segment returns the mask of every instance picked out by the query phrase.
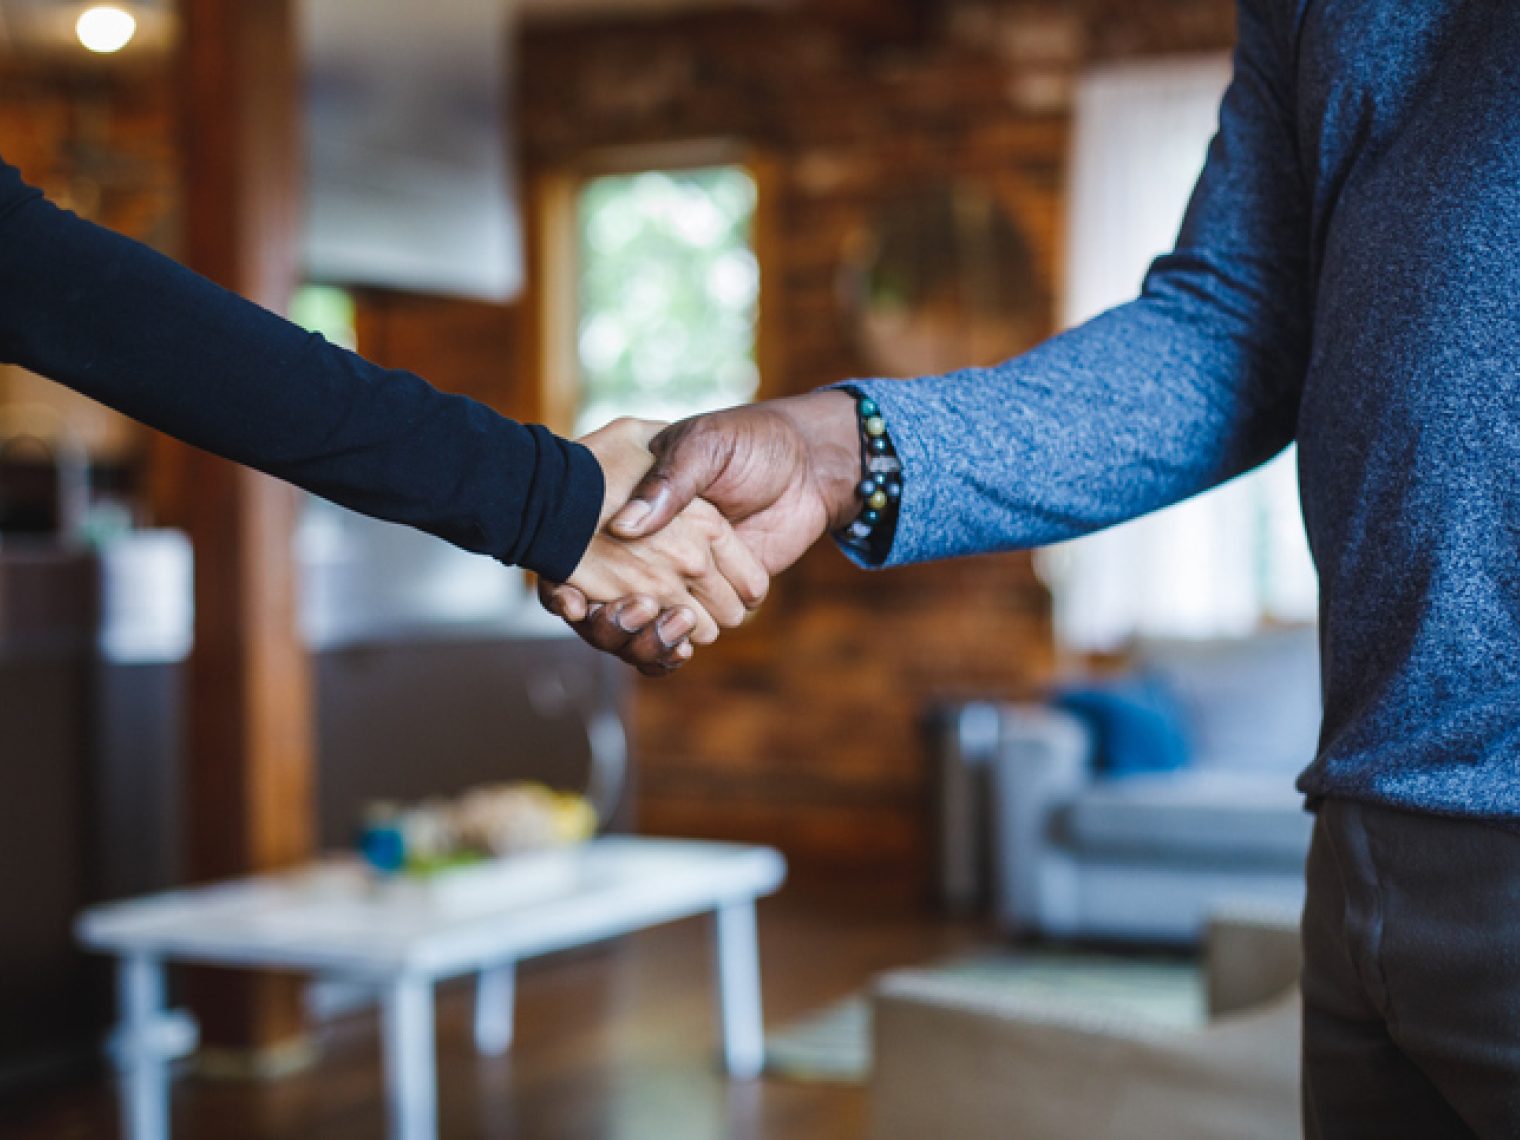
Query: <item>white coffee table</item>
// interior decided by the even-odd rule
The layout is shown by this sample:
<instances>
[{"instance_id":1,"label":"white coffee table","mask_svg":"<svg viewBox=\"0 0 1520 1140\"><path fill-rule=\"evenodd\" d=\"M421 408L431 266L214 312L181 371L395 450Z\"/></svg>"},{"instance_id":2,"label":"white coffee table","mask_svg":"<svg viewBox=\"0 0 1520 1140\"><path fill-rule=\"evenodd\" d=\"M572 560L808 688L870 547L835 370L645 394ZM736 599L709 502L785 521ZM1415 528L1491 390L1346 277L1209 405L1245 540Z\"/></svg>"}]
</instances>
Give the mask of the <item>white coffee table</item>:
<instances>
[{"instance_id":1,"label":"white coffee table","mask_svg":"<svg viewBox=\"0 0 1520 1140\"><path fill-rule=\"evenodd\" d=\"M391 1136L396 1140L432 1140L437 1131L433 988L440 979L477 972L475 1040L483 1052L501 1052L510 1044L515 963L688 916L714 912L723 1055L729 1074L753 1078L763 1065L763 1039L754 901L778 889L785 876L785 861L772 849L693 841L607 837L565 854L562 866L536 869L520 881L476 881L461 891L377 890L352 862L325 863L287 874L251 878L93 908L80 916L76 933L87 947L118 956L118 998L122 1023L114 1044L122 1076L123 1132L133 1140L161 1140L169 1135L169 1061L194 1047L193 1023L165 1009L164 965L171 961L312 972L375 986L381 995L384 1060Z\"/></svg>"}]
</instances>

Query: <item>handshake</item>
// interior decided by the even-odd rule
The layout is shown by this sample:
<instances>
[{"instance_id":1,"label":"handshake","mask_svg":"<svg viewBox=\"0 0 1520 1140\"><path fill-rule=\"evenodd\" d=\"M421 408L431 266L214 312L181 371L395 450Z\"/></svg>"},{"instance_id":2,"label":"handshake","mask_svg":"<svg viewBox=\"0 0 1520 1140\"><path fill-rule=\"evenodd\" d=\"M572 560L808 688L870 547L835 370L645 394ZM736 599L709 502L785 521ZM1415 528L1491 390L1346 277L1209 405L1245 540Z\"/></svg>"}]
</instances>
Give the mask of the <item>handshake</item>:
<instances>
[{"instance_id":1,"label":"handshake","mask_svg":"<svg viewBox=\"0 0 1520 1140\"><path fill-rule=\"evenodd\" d=\"M828 390L699 416L670 426L623 418L582 439L603 469L607 489L598 528L579 566L565 584L540 583L540 600L594 646L617 655L651 676L672 672L726 629L736 628L765 600L771 578L795 562L820 536L847 525L858 511L861 456L855 402L846 392Z\"/></svg>"}]
</instances>

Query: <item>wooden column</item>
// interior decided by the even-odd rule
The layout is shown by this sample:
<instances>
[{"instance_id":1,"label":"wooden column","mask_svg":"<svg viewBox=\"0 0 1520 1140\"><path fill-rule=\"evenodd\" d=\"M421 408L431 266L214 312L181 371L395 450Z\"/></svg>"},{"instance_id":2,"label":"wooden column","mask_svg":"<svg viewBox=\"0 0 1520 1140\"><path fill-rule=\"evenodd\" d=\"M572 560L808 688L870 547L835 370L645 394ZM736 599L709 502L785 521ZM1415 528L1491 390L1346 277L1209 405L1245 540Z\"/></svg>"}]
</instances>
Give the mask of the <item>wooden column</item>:
<instances>
[{"instance_id":1,"label":"wooden column","mask_svg":"<svg viewBox=\"0 0 1520 1140\"><path fill-rule=\"evenodd\" d=\"M190 531L195 553L195 649L190 663L187 778L188 864L193 877L203 880L282 868L311 856L314 844L312 683L308 657L299 633L293 534L300 497L291 487L197 451L183 448L171 462L181 523ZM183 0L182 83L186 169L185 257L190 266L266 307L283 311L298 280L297 242L300 201L297 61L293 0ZM193 979L191 994L209 1047L266 1061L300 1038L299 990L289 978L208 972Z\"/></svg>"}]
</instances>

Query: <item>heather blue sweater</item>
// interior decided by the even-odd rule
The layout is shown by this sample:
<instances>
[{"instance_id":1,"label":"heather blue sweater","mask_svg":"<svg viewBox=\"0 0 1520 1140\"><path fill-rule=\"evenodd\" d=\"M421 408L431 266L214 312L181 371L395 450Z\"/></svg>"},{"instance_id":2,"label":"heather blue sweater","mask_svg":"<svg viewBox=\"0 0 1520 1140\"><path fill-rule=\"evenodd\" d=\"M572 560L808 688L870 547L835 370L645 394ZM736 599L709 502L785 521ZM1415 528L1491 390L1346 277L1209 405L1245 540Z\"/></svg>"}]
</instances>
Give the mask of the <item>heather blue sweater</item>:
<instances>
[{"instance_id":1,"label":"heather blue sweater","mask_svg":"<svg viewBox=\"0 0 1520 1140\"><path fill-rule=\"evenodd\" d=\"M1435 813L1520 824L1520 170L1520 4L1479 0L1242 0L1234 80L1175 251L1155 264L1138 299L1005 364L947 376L863 385L884 407L907 477L891 563L1055 542L1140 515L1232 478L1297 440L1306 523L1321 580L1325 716L1318 755L1298 783L1312 797L1335 795Z\"/></svg>"},{"instance_id":2,"label":"heather blue sweater","mask_svg":"<svg viewBox=\"0 0 1520 1140\"><path fill-rule=\"evenodd\" d=\"M601 468L588 450L536 426L522 426L465 397L441 393L412 373L382 369L218 287L149 249L56 208L0 158L0 362L20 364L199 447L265 471L363 513L415 526L467 549L526 566L560 582L574 571L596 526L604 492Z\"/></svg>"}]
</instances>

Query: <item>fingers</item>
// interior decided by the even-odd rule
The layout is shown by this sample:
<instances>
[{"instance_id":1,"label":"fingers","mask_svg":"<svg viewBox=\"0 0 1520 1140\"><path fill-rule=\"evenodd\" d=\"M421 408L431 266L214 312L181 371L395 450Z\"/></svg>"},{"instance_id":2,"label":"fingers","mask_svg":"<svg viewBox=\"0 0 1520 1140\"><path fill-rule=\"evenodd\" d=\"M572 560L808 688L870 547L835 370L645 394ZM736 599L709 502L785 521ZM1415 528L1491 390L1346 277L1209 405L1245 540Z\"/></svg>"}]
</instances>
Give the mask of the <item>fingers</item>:
<instances>
[{"instance_id":1,"label":"fingers","mask_svg":"<svg viewBox=\"0 0 1520 1140\"><path fill-rule=\"evenodd\" d=\"M601 651L623 656L637 635L658 617L658 607L651 598L631 598L603 606L579 624L578 631L586 642Z\"/></svg>"},{"instance_id":2,"label":"fingers","mask_svg":"<svg viewBox=\"0 0 1520 1140\"><path fill-rule=\"evenodd\" d=\"M716 640L720 629L733 629L741 625L748 616L749 610L726 578L714 569L688 585L693 597L701 606L712 625L711 632L712 640ZM702 638L707 631L700 619L697 630L693 635L693 640L700 645L711 644Z\"/></svg>"},{"instance_id":3,"label":"fingers","mask_svg":"<svg viewBox=\"0 0 1520 1140\"><path fill-rule=\"evenodd\" d=\"M697 624L696 614L685 606L662 612L652 598L632 597L607 605L588 606L580 592L574 588L540 581L538 590L540 601L549 612L566 619L573 631L593 648L613 654L648 676L664 676L674 672L691 659L694 653L689 637Z\"/></svg>"},{"instance_id":4,"label":"fingers","mask_svg":"<svg viewBox=\"0 0 1520 1140\"><path fill-rule=\"evenodd\" d=\"M660 614L652 599L626 599L600 608L599 612L576 626L576 632L593 647L615 655L650 676L663 676L675 671L694 655L689 636L696 626L696 615L688 608L682 607Z\"/></svg>"},{"instance_id":5,"label":"fingers","mask_svg":"<svg viewBox=\"0 0 1520 1140\"><path fill-rule=\"evenodd\" d=\"M691 504L671 527L642 542L664 550L688 591L723 629L737 628L766 597L770 579L761 562L718 511L703 499Z\"/></svg>"},{"instance_id":6,"label":"fingers","mask_svg":"<svg viewBox=\"0 0 1520 1140\"><path fill-rule=\"evenodd\" d=\"M717 572L730 586L743 606L750 611L757 609L764 601L768 593L770 578L763 565L729 525L723 524L711 545L712 559ZM697 599L706 602L699 594Z\"/></svg>"},{"instance_id":7,"label":"fingers","mask_svg":"<svg viewBox=\"0 0 1520 1140\"><path fill-rule=\"evenodd\" d=\"M721 632L721 627L713 615L706 609L705 604L699 604L694 598L690 607L696 615L696 623L690 634L690 640L694 645L707 646L716 642ZM718 604L723 604L720 597Z\"/></svg>"},{"instance_id":8,"label":"fingers","mask_svg":"<svg viewBox=\"0 0 1520 1140\"><path fill-rule=\"evenodd\" d=\"M653 624L632 638L627 649L622 655L624 660L632 664L645 676L656 677L668 676L682 667L693 657L695 650L690 640L683 638L674 649L666 649Z\"/></svg>"},{"instance_id":9,"label":"fingers","mask_svg":"<svg viewBox=\"0 0 1520 1140\"><path fill-rule=\"evenodd\" d=\"M717 625L725 629L737 628L747 618L752 607L745 597L763 596L764 584L757 586L756 577L765 578L753 556L735 539L729 525L720 520L712 528L697 526L691 529L704 540L700 550L691 551L683 575L687 589Z\"/></svg>"},{"instance_id":10,"label":"fingers","mask_svg":"<svg viewBox=\"0 0 1520 1140\"><path fill-rule=\"evenodd\" d=\"M649 444L656 456L656 462L634 489L628 502L610 521L611 532L623 538L643 537L661 530L696 498L722 473L726 460L724 439L717 433L705 430L703 416L676 424L658 433Z\"/></svg>"}]
</instances>

